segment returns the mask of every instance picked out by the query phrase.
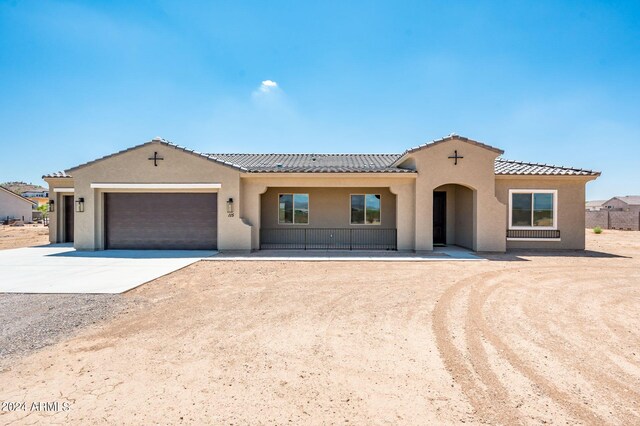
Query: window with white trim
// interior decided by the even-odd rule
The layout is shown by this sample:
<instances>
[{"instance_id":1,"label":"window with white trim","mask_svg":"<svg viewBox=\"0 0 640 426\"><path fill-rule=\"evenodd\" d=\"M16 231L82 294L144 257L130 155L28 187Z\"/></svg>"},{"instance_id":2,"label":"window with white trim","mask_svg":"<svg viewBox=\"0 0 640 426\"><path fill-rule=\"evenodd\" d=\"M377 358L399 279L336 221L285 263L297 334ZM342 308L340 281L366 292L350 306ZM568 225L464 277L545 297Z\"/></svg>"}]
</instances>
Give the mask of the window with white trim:
<instances>
[{"instance_id":1,"label":"window with white trim","mask_svg":"<svg viewBox=\"0 0 640 426\"><path fill-rule=\"evenodd\" d=\"M509 229L557 229L557 190L510 190L509 207Z\"/></svg>"},{"instance_id":2,"label":"window with white trim","mask_svg":"<svg viewBox=\"0 0 640 426\"><path fill-rule=\"evenodd\" d=\"M352 194L350 203L351 207L351 218L350 223L353 225L380 225L381 221L381 194Z\"/></svg>"},{"instance_id":3,"label":"window with white trim","mask_svg":"<svg viewBox=\"0 0 640 426\"><path fill-rule=\"evenodd\" d=\"M309 224L309 194L294 194L290 193L288 194L279 194L278 217L278 224Z\"/></svg>"}]
</instances>

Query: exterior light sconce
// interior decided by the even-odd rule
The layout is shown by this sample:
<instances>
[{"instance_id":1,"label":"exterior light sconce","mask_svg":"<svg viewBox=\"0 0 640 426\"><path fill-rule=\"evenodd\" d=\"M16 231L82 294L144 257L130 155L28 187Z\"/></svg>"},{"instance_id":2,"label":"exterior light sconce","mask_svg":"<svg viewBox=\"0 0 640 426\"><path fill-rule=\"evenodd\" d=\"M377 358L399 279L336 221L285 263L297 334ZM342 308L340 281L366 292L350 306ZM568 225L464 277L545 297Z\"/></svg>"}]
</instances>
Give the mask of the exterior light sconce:
<instances>
[{"instance_id":1,"label":"exterior light sconce","mask_svg":"<svg viewBox=\"0 0 640 426\"><path fill-rule=\"evenodd\" d=\"M55 201L53 200L49 200L48 205L48 212L54 212L55 210Z\"/></svg>"},{"instance_id":2,"label":"exterior light sconce","mask_svg":"<svg viewBox=\"0 0 640 426\"><path fill-rule=\"evenodd\" d=\"M81 197L76 200L76 212L84 212L84 199L85 198Z\"/></svg>"},{"instance_id":3,"label":"exterior light sconce","mask_svg":"<svg viewBox=\"0 0 640 426\"><path fill-rule=\"evenodd\" d=\"M229 216L230 217L232 217L234 213L234 203L233 198L228 198L226 205L226 209Z\"/></svg>"}]
</instances>

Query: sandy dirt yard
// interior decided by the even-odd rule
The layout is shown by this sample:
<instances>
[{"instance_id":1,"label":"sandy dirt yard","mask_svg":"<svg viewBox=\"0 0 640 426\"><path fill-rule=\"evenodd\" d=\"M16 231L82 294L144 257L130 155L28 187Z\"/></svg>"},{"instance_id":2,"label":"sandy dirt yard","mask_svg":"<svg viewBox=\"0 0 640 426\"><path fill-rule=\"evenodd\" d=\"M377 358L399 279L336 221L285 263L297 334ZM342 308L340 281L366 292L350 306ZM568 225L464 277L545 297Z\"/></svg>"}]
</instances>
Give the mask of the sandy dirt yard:
<instances>
[{"instance_id":1,"label":"sandy dirt yard","mask_svg":"<svg viewBox=\"0 0 640 426\"><path fill-rule=\"evenodd\" d=\"M508 424L640 424L640 232L606 231L601 235L588 234L588 252L554 253L510 253L479 262L233 262L203 261L141 287L124 296L146 299L138 307L16 361L0 374L0 401L26 403L26 411L0 412L0 424L99 424ZM59 402L59 412L30 411L33 402Z\"/></svg>"},{"instance_id":2,"label":"sandy dirt yard","mask_svg":"<svg viewBox=\"0 0 640 426\"><path fill-rule=\"evenodd\" d=\"M0 225L0 250L34 246L49 244L49 238L48 227L41 225L27 225L19 227Z\"/></svg>"}]
</instances>

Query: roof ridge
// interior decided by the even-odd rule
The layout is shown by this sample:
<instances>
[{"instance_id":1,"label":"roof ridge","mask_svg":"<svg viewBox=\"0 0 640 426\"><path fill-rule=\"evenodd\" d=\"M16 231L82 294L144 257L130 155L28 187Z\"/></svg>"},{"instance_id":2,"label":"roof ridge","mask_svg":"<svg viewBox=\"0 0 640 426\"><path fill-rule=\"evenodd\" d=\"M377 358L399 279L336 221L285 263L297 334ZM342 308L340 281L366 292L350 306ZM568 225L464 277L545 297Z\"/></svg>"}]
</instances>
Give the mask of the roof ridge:
<instances>
[{"instance_id":1,"label":"roof ridge","mask_svg":"<svg viewBox=\"0 0 640 426\"><path fill-rule=\"evenodd\" d=\"M5 191L14 196L18 197L24 201L28 202L32 204L36 204L36 202L25 197L1 185L0 184L0 189Z\"/></svg>"},{"instance_id":2,"label":"roof ridge","mask_svg":"<svg viewBox=\"0 0 640 426\"><path fill-rule=\"evenodd\" d=\"M269 155L276 156L299 155L306 155L304 156L313 155L324 155L341 156L362 155L389 156L399 156L403 154L399 153L316 153L310 152L308 153L205 153L205 155L213 156L218 155Z\"/></svg>"}]
</instances>

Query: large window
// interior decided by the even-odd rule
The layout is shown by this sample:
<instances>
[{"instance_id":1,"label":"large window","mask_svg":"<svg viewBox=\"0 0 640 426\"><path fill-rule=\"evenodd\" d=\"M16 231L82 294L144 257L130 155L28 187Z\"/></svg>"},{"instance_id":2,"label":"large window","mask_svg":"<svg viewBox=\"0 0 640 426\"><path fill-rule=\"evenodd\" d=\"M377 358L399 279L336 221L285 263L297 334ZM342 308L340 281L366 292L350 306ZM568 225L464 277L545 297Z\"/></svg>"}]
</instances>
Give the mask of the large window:
<instances>
[{"instance_id":1,"label":"large window","mask_svg":"<svg viewBox=\"0 0 640 426\"><path fill-rule=\"evenodd\" d=\"M278 224L309 224L309 194L279 194L279 203Z\"/></svg>"},{"instance_id":2,"label":"large window","mask_svg":"<svg viewBox=\"0 0 640 426\"><path fill-rule=\"evenodd\" d=\"M380 225L381 221L381 196L378 194L355 194L351 196L351 224L356 225L356 224L369 225Z\"/></svg>"},{"instance_id":3,"label":"large window","mask_svg":"<svg viewBox=\"0 0 640 426\"><path fill-rule=\"evenodd\" d=\"M511 229L557 229L556 217L557 215L557 190L510 190L510 214L509 220Z\"/></svg>"}]
</instances>

